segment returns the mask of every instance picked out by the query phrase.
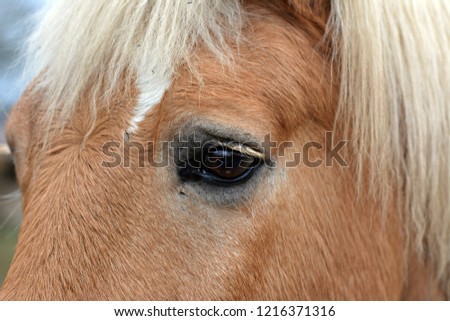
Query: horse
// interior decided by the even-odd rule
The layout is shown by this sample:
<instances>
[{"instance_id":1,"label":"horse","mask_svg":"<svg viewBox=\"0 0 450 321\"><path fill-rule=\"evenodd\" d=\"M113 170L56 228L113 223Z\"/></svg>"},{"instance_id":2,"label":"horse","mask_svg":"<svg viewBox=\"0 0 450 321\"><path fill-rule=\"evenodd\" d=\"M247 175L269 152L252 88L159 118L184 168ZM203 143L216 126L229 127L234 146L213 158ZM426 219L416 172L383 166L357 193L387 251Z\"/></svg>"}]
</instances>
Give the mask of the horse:
<instances>
[{"instance_id":1,"label":"horse","mask_svg":"<svg viewBox=\"0 0 450 321\"><path fill-rule=\"evenodd\" d=\"M122 0L74 1L64 0L48 4L27 44L27 70L35 76L9 116L6 135L15 162L17 178L23 200L23 221L14 258L0 293L1 300L446 300L450 293L450 170L449 166L450 84L450 6L448 1L378 0L205 1Z\"/></svg>"}]
</instances>

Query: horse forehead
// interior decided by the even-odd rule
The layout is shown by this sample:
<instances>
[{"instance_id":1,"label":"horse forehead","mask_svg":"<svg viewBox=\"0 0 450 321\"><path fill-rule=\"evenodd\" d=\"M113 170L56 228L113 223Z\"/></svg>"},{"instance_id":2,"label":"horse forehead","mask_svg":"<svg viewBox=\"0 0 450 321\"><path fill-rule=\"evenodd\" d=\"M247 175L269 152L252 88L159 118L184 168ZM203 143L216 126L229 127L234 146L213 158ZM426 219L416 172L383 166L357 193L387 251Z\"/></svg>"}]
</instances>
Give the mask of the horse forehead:
<instances>
[{"instance_id":1,"label":"horse forehead","mask_svg":"<svg viewBox=\"0 0 450 321\"><path fill-rule=\"evenodd\" d=\"M316 106L321 104L307 102L309 94L322 85L315 78L319 79L323 70L323 61L314 50L310 40L303 32L275 15L267 13L268 18L251 21L252 28L243 31L246 41L232 47L231 64L227 65L220 62L215 55L200 44L192 54L195 58L194 73L190 67L182 66L178 69L177 76L173 79L166 79L157 73L145 74L137 70L134 81L129 87L124 79L109 104L96 109L100 112L99 123L104 126L104 118L108 117L109 130L114 131L114 136L122 136L126 132L133 134L144 131L149 131L155 124L154 119L167 119L168 124L171 119L189 114L193 117L202 115L208 118L228 123L239 122L259 128L276 128L275 119L285 128L287 124L286 119L294 119L295 123L307 113L308 104ZM87 127L89 116L89 100L81 100L80 113L76 116L77 127L83 128L80 133L90 131ZM101 113L105 109L110 115L104 117L107 113ZM259 122L251 122L257 118Z\"/></svg>"},{"instance_id":2,"label":"horse forehead","mask_svg":"<svg viewBox=\"0 0 450 321\"><path fill-rule=\"evenodd\" d=\"M240 122L246 124L253 124L256 130L263 127L267 129L276 127L274 120L282 121L289 118L297 120L307 114L310 93L318 90L327 83L317 81L323 72L323 60L314 51L311 45L300 32L277 34L270 31L270 25L249 34L247 43L233 49L233 62L229 65L225 65L220 62L208 51L200 48L194 52L197 62L194 73L186 66L179 68L177 76L166 90L161 90L167 85L157 84L152 93L159 91L160 97L152 97L158 102L151 106L147 105L148 112L137 127L146 127L146 122L157 114L161 114L159 118L170 120L182 116L203 117L227 123ZM149 94L141 91L140 101ZM324 102L312 104L317 106L329 101L324 98ZM134 108L142 108L139 104Z\"/></svg>"}]
</instances>

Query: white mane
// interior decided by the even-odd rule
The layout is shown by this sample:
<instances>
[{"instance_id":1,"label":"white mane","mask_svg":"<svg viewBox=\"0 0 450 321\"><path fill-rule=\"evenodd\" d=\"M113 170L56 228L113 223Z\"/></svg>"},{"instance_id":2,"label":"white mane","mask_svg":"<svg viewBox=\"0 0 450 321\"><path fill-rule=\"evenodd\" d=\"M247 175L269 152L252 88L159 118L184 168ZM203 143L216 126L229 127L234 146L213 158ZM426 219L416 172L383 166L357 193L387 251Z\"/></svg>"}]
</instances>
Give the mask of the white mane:
<instances>
[{"instance_id":1,"label":"white mane","mask_svg":"<svg viewBox=\"0 0 450 321\"><path fill-rule=\"evenodd\" d=\"M52 117L57 106L63 103L62 118L67 119L72 113L81 94L88 88L94 86L93 94L102 92L102 96L107 100L112 93L120 78L128 71L138 77L138 82L142 95L133 121L130 125L132 130L151 107L159 101L170 83L175 70L183 63L190 63L190 56L196 43L201 40L220 60L227 60L229 51L226 39L238 39L242 24L240 1L217 1L203 0L187 1L141 0L129 1L115 0L78 1L64 0L57 0L44 10L40 25L30 39L28 49L28 73L36 74L45 69L45 75L39 79L39 88L46 88L46 102L49 106L49 117Z\"/></svg>"},{"instance_id":2,"label":"white mane","mask_svg":"<svg viewBox=\"0 0 450 321\"><path fill-rule=\"evenodd\" d=\"M450 62L450 2L446 0L414 1L410 0L344 1L332 1L332 12L329 23L335 39L335 50L340 62L340 99L337 123L343 123L357 152L360 176L364 168L369 171L372 190L386 202L396 197L399 201L405 222L414 232L418 249L423 253L425 251L436 265L436 272L444 282L450 278ZM450 293L450 281L445 287Z\"/></svg>"}]
</instances>

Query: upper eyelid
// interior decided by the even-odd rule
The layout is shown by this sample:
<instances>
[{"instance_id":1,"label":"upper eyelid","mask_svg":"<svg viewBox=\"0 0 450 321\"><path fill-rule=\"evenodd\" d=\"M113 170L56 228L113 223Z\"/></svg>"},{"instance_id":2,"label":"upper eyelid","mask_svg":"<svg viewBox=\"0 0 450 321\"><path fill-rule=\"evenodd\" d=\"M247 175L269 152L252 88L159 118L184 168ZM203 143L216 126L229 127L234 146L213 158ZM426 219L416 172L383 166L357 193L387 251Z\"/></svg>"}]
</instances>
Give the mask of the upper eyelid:
<instances>
[{"instance_id":1,"label":"upper eyelid","mask_svg":"<svg viewBox=\"0 0 450 321\"><path fill-rule=\"evenodd\" d=\"M239 143L243 145L249 143L259 145L260 140L256 136L249 133L247 129L235 127L232 127L207 120L203 120L201 121L197 121L193 124L189 124L185 125L181 133L185 134L181 136L188 136L191 134L199 134L201 138L203 136L202 140L206 141L209 140L213 140L225 144L229 142L235 142Z\"/></svg>"},{"instance_id":2,"label":"upper eyelid","mask_svg":"<svg viewBox=\"0 0 450 321\"><path fill-rule=\"evenodd\" d=\"M181 137L188 137L192 135L197 141L202 142L202 145L209 143L213 143L213 145L230 149L234 151L239 152L247 156L257 158L264 161L268 158L263 148L259 139L247 132L247 130L240 128L234 128L226 126L206 120L207 121L196 121L195 123L187 124L181 132Z\"/></svg>"},{"instance_id":3,"label":"upper eyelid","mask_svg":"<svg viewBox=\"0 0 450 321\"><path fill-rule=\"evenodd\" d=\"M244 145L240 143L233 143L235 142L226 143L218 142L219 146L225 147L234 151L237 151L244 155L261 159L264 159L265 157L263 153L259 151L248 146Z\"/></svg>"}]
</instances>

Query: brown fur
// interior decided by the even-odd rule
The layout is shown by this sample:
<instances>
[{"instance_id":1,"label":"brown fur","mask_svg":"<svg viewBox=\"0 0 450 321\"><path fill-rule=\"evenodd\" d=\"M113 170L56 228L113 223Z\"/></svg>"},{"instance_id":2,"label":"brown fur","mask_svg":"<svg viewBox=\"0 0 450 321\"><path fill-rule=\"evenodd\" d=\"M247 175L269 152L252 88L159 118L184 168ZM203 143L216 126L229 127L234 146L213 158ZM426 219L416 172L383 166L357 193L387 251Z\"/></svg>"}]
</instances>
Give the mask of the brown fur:
<instances>
[{"instance_id":1,"label":"brown fur","mask_svg":"<svg viewBox=\"0 0 450 321\"><path fill-rule=\"evenodd\" d=\"M108 107L100 106L93 132L85 142L85 134L89 130L88 95L81 102L73 119L52 142L36 164L44 134L38 97L26 92L13 111L8 126L9 140L14 144L19 181L24 200L24 219L15 258L0 295L1 299L54 300L135 300L222 299L271 300L416 299L441 298L431 275L423 279L421 271L427 270L414 257L405 287L404 237L400 220L395 210L381 216L378 204L355 200L354 162L348 168L328 167L308 168L302 165L294 168L279 167L264 173L263 177L247 191L246 200L226 207L209 202L178 181L173 166L137 168L136 154L131 168L104 168L99 165L107 158L100 151L106 141L121 140L136 103L138 90L123 84ZM160 104L151 111L130 140L140 142L170 140L179 129L193 122L217 124L249 133L261 141L268 131L276 141L293 140L295 148L287 150L286 158L310 139L324 143L324 132L333 128L338 84L332 82L330 61L321 47L324 25L322 17L299 10L288 14L285 4L268 2L263 4L248 4L251 26L243 31L247 39L236 52L234 70L225 69L200 45L195 54L202 84L183 68ZM421 291L430 286L433 291Z\"/></svg>"}]
</instances>

